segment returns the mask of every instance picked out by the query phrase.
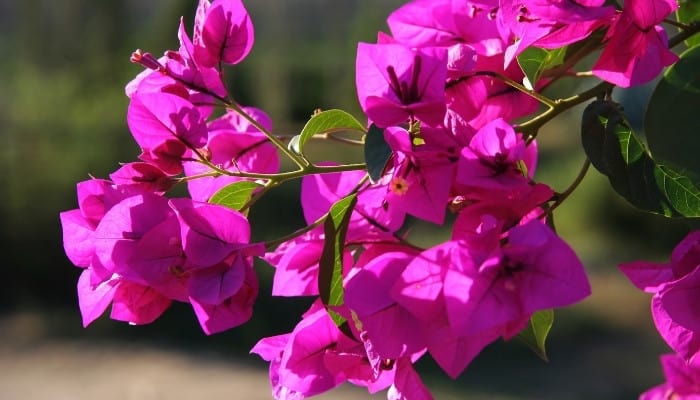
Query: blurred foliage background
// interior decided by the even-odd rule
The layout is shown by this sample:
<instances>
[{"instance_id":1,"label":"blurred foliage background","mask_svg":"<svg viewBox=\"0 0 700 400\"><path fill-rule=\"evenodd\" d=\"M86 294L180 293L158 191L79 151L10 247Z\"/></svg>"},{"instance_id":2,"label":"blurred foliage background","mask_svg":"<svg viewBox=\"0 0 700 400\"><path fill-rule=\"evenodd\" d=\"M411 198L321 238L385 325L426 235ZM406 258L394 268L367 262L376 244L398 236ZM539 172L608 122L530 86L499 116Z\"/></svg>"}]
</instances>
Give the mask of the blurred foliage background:
<instances>
[{"instance_id":1,"label":"blurred foliage background","mask_svg":"<svg viewBox=\"0 0 700 400\"><path fill-rule=\"evenodd\" d=\"M182 351L205 351L260 361L245 354L260 337L290 331L310 299L269 298L271 268L260 264L261 293L252 322L240 328L209 338L203 336L188 306L176 305L161 319L147 327L131 327L103 318L86 330L81 329L74 284L80 272L63 255L58 212L76 207L75 183L90 176L105 177L121 163L134 160L138 152L125 124L127 101L123 86L142 69L127 60L136 47L157 54L177 46L176 32L180 15L191 30L195 1L178 0L124 1L36 0L0 0L0 118L0 252L3 256L4 285L0 293L0 334L12 332L28 339L57 338L86 341L141 341ZM581 304L558 312L549 345L551 363L542 363L520 343L497 343L489 347L455 383L443 377L428 360L421 364L430 385L452 393L479 393L488 399L503 394L525 399L608 399L631 398L662 379L657 356L667 348L656 335L648 311L648 297L635 289L617 272L616 263L642 258L663 261L689 228L684 223L638 213L625 204L607 187L605 179L592 170L578 191L559 210L555 217L559 233L578 251L591 274L593 296ZM277 133L296 133L316 108L342 108L361 118L354 91L354 60L357 41L375 41L377 30L386 30L384 19L401 1L254 0L246 2L256 28L256 44L249 58L228 73L228 83L237 101L264 109L272 116ZM541 160L537 178L561 191L573 180L584 159L578 140L579 107L549 124L540 136ZM298 185L289 184L262 201L251 213L257 238L272 238L302 225L298 202ZM633 118L640 119L650 86L628 93L618 92ZM345 157L348 149L318 144L318 155ZM551 93L571 93L578 83L566 82ZM422 227L433 239L447 233Z\"/></svg>"}]
</instances>

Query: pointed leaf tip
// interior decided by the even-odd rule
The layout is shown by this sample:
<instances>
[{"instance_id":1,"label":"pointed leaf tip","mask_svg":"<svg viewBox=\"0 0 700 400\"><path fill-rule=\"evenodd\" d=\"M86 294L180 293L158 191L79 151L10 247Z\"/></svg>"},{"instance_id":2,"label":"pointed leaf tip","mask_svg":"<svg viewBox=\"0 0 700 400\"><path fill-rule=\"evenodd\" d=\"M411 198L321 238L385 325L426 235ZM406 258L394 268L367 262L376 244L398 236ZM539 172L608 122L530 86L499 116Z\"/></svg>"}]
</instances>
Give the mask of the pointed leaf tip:
<instances>
[{"instance_id":1,"label":"pointed leaf tip","mask_svg":"<svg viewBox=\"0 0 700 400\"><path fill-rule=\"evenodd\" d=\"M542 359L547 362L548 358L546 352L546 340L554 321L554 313L552 309L535 312L531 317L527 327L517 335L518 337Z\"/></svg>"}]
</instances>

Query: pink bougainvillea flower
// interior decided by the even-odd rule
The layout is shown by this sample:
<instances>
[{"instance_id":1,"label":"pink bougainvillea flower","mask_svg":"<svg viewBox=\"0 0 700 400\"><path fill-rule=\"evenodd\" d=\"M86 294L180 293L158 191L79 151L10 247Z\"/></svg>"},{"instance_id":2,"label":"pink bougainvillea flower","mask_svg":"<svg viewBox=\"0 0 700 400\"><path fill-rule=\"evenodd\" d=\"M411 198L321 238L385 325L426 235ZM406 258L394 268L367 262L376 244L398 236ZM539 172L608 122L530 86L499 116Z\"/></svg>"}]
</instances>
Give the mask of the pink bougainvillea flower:
<instances>
[{"instance_id":1,"label":"pink bougainvillea flower","mask_svg":"<svg viewBox=\"0 0 700 400\"><path fill-rule=\"evenodd\" d=\"M78 208L73 210L65 211L60 213L60 219L62 227L64 250L68 258L74 265L85 269L91 265L94 254L94 246L93 237L95 226L85 219Z\"/></svg>"},{"instance_id":2,"label":"pink bougainvillea flower","mask_svg":"<svg viewBox=\"0 0 700 400\"><path fill-rule=\"evenodd\" d=\"M283 243L273 251L266 254L265 259L276 268L273 284L273 294L284 296L318 295L318 283L319 263L324 246L325 237L321 226L300 236ZM357 245L378 242L391 242L396 240L392 234L402 226L405 214L390 205L384 204L385 187L380 185L364 185L358 189L358 201L352 212L346 236L346 243ZM301 199L305 218L308 224L312 224L327 214L333 204L357 188L366 172L362 171L347 171L349 172L305 176L302 181ZM344 253L344 265L349 268L353 263L352 253L347 249Z\"/></svg>"},{"instance_id":3,"label":"pink bougainvillea flower","mask_svg":"<svg viewBox=\"0 0 700 400\"><path fill-rule=\"evenodd\" d=\"M667 37L664 30L659 24L673 11L679 6L675 0L650 0L648 1L626 1L622 12L613 23L606 35L607 43L597 62L592 69L593 73L602 79L623 87L630 87L645 83L655 78L663 68L676 62L679 58L668 47Z\"/></svg>"},{"instance_id":4,"label":"pink bougainvillea flower","mask_svg":"<svg viewBox=\"0 0 700 400\"><path fill-rule=\"evenodd\" d=\"M452 153L454 149L424 144L414 147L410 134L402 128L396 127L390 127L384 131L385 139L394 153L393 158L393 167L387 177L389 181L385 198L387 203L400 211L437 224L442 224L445 217L449 194L456 168L457 155Z\"/></svg>"},{"instance_id":5,"label":"pink bougainvillea flower","mask_svg":"<svg viewBox=\"0 0 700 400\"><path fill-rule=\"evenodd\" d=\"M472 46L464 44L456 44L448 48L448 58L447 62L448 78L453 79L458 79L474 72L477 61L477 56Z\"/></svg>"},{"instance_id":6,"label":"pink bougainvillea flower","mask_svg":"<svg viewBox=\"0 0 700 400\"><path fill-rule=\"evenodd\" d=\"M498 118L508 121L531 114L537 110L538 105L537 101L525 94L506 85L494 77L476 75L448 83L445 93L447 106L446 122L454 131L456 127L466 127L467 132L477 130ZM477 64L476 69L496 72L516 81L522 81L524 74L517 64L511 64L507 69L503 70L502 65L502 56L495 56L487 60L482 60ZM462 139L468 142L469 138ZM459 132L454 132L456 136Z\"/></svg>"},{"instance_id":7,"label":"pink bougainvillea flower","mask_svg":"<svg viewBox=\"0 0 700 400\"><path fill-rule=\"evenodd\" d=\"M138 74L129 82L125 86L125 95L130 98L138 91L151 92L157 92L170 85L176 85L178 81L164 73L165 69L164 65L167 61L167 57L163 56L157 59L151 54L138 49L131 55L131 61L142 65L147 68Z\"/></svg>"},{"instance_id":8,"label":"pink bougainvillea flower","mask_svg":"<svg viewBox=\"0 0 700 400\"><path fill-rule=\"evenodd\" d=\"M324 247L325 237L322 227L318 227L306 233L281 244L273 251L266 254L264 258L269 264L275 267L272 294L276 296L311 296L319 294L318 278L319 274L319 264ZM348 270L353 263L352 252L346 249L343 255L343 265Z\"/></svg>"},{"instance_id":9,"label":"pink bougainvillea flower","mask_svg":"<svg viewBox=\"0 0 700 400\"><path fill-rule=\"evenodd\" d=\"M303 317L291 334L263 339L256 344L251 351L262 356L266 361L271 361L270 370L273 397L277 399L296 398L300 399L322 393L339 385L345 380L342 375L332 373L326 366L324 360L325 355L335 346L342 334L335 325L324 308L317 301Z\"/></svg>"},{"instance_id":10,"label":"pink bougainvillea flower","mask_svg":"<svg viewBox=\"0 0 700 400\"><path fill-rule=\"evenodd\" d=\"M176 51L168 50L163 57L157 59L150 54L139 49L132 54L131 61L142 65L148 69L141 73L126 86L126 95L131 98L135 92L176 92L181 96L189 99L195 104L211 104L217 99L221 99L227 97L227 91L223 83L219 71L213 66L205 66L198 63L194 56L195 47L185 30L184 18L181 18L178 34L180 48ZM201 38L202 21L209 5L209 1L200 1L195 20L194 37Z\"/></svg>"},{"instance_id":11,"label":"pink bougainvillea flower","mask_svg":"<svg viewBox=\"0 0 700 400\"><path fill-rule=\"evenodd\" d=\"M501 52L504 46L495 19L495 12L498 8L498 0L484 0L476 2L472 1L468 2L449 0L419 0L409 2L396 10L388 17L387 21L393 37L400 43L413 47L421 47L467 45L480 56L491 56Z\"/></svg>"},{"instance_id":12,"label":"pink bougainvillea flower","mask_svg":"<svg viewBox=\"0 0 700 400\"><path fill-rule=\"evenodd\" d=\"M178 82L183 84L193 93L193 97L199 94L200 102L213 102L214 98L221 98L226 97L227 91L216 65L202 65L195 56L196 49L186 32L183 18L181 19L178 32L178 36L180 43L180 47L178 51L169 51L165 53L166 57L166 67L167 75L172 77ZM195 21L195 38L198 34L198 15ZM201 1L200 6L207 2Z\"/></svg>"},{"instance_id":13,"label":"pink bougainvillea flower","mask_svg":"<svg viewBox=\"0 0 700 400\"><path fill-rule=\"evenodd\" d=\"M181 159L188 149L198 148L204 145L207 139L207 127L197 108L190 102L177 95L161 92L137 92L131 99L127 114L127 121L132 135L145 154L144 160L155 163L159 168L169 173L175 174L182 171Z\"/></svg>"},{"instance_id":14,"label":"pink bougainvillea flower","mask_svg":"<svg viewBox=\"0 0 700 400\"><path fill-rule=\"evenodd\" d=\"M444 87L447 74L447 48L431 48L415 49L399 44L378 44L358 43L356 70L356 82L358 95L361 107L370 120L382 128L404 123L412 117L430 125L438 125L442 122L445 112Z\"/></svg>"},{"instance_id":15,"label":"pink bougainvillea flower","mask_svg":"<svg viewBox=\"0 0 700 400\"><path fill-rule=\"evenodd\" d=\"M636 25L641 29L647 29L662 22L667 17L679 7L679 2L676 0L629 0L624 3L623 12L631 17Z\"/></svg>"},{"instance_id":16,"label":"pink bougainvillea flower","mask_svg":"<svg viewBox=\"0 0 700 400\"><path fill-rule=\"evenodd\" d=\"M674 282L664 286L658 293L659 299L671 318L680 325L692 331L700 333L700 316L696 306L700 300L700 268L696 268L693 272Z\"/></svg>"},{"instance_id":17,"label":"pink bougainvillea flower","mask_svg":"<svg viewBox=\"0 0 700 400\"><path fill-rule=\"evenodd\" d=\"M254 303L257 297L259 289L258 279L253 269L251 258L237 253L237 259L231 264L221 264L212 269L194 271L189 290L191 294L189 300L204 332L209 335L227 330L243 324L252 317ZM195 291L203 293L197 297L192 287L200 286Z\"/></svg>"},{"instance_id":18,"label":"pink bougainvillea flower","mask_svg":"<svg viewBox=\"0 0 700 400\"><path fill-rule=\"evenodd\" d=\"M277 296L305 296L318 295L318 280L319 262L324 244L324 236L321 228L317 228L293 239L283 243L274 250L265 255L265 260L275 267L272 295Z\"/></svg>"},{"instance_id":19,"label":"pink bougainvillea flower","mask_svg":"<svg viewBox=\"0 0 700 400\"><path fill-rule=\"evenodd\" d=\"M448 46L459 42L456 33L452 13L452 0L418 0L406 3L391 13L387 20L392 35L398 42L415 47Z\"/></svg>"},{"instance_id":20,"label":"pink bougainvillea flower","mask_svg":"<svg viewBox=\"0 0 700 400\"><path fill-rule=\"evenodd\" d=\"M542 218L544 214L542 206L548 201L552 199L553 193L552 189L543 184L526 184L513 187L507 190L488 190L479 192L477 198L465 197L461 200L455 199L451 208L459 213L453 227L452 239L469 241L474 240L481 241L483 235L491 231L488 235L494 235L499 238L502 232L507 230L514 226L527 222L533 218Z\"/></svg>"},{"instance_id":21,"label":"pink bougainvillea flower","mask_svg":"<svg viewBox=\"0 0 700 400\"><path fill-rule=\"evenodd\" d=\"M415 338L422 338L431 356L450 377L455 378L461 374L467 366L480 352L483 348L501 336L504 332L498 327L474 334L462 335L452 327L447 314L446 297L456 295L451 291L464 292L466 287L455 284L454 279L446 278L455 266L466 263L470 264L475 262L475 257L467 243L459 241L449 241L424 251L419 255L405 260L406 264L393 284L390 293L392 299L397 303L396 307L407 311L421 322L410 332ZM517 330L523 323L517 320L518 326L513 323L509 324L509 332Z\"/></svg>"},{"instance_id":22,"label":"pink bougainvillea flower","mask_svg":"<svg viewBox=\"0 0 700 400\"><path fill-rule=\"evenodd\" d=\"M446 296L448 313L451 324L458 333L473 334L502 325L507 328L507 324L523 319L527 320L536 311L570 305L581 300L590 294L590 287L583 266L571 248L551 231L547 226L538 221L532 221L526 224L512 228L508 233L507 244L503 246L501 254L490 258L479 265L464 264L463 275L471 279L466 292L455 291ZM516 333L505 329L505 336Z\"/></svg>"},{"instance_id":23,"label":"pink bougainvillea flower","mask_svg":"<svg viewBox=\"0 0 700 400\"><path fill-rule=\"evenodd\" d=\"M142 149L151 149L169 140L176 140L184 143L192 147L200 147L206 143L207 129L203 119L193 104L179 96L163 92L159 93L138 93L132 97L127 114L127 122L134 138Z\"/></svg>"},{"instance_id":24,"label":"pink bougainvillea flower","mask_svg":"<svg viewBox=\"0 0 700 400\"><path fill-rule=\"evenodd\" d=\"M653 296L651 305L652 315L656 328L660 335L669 346L672 349L690 365L700 368L700 357L697 356L700 354L700 336L697 331L691 330L679 324L668 314L667 310L659 297Z\"/></svg>"},{"instance_id":25,"label":"pink bougainvillea flower","mask_svg":"<svg viewBox=\"0 0 700 400\"><path fill-rule=\"evenodd\" d=\"M151 323L161 315L170 305L172 301L151 288L122 278L115 274L106 279L95 275L93 267L84 270L78 281L77 289L79 306L82 316L83 326L86 327L106 311L107 307L112 306L110 318L136 325Z\"/></svg>"},{"instance_id":26,"label":"pink bougainvillea flower","mask_svg":"<svg viewBox=\"0 0 700 400\"><path fill-rule=\"evenodd\" d=\"M253 47L254 35L253 25L249 15L243 4L240 0L215 0L211 3L207 0L200 0L195 23L195 32L193 36L194 54L197 63L205 67L213 67L222 62L228 64L237 64L245 58Z\"/></svg>"},{"instance_id":27,"label":"pink bougainvillea flower","mask_svg":"<svg viewBox=\"0 0 700 400\"><path fill-rule=\"evenodd\" d=\"M164 296L151 287L128 281L119 282L112 299L112 308L110 314L110 318L116 320L126 322L137 325L147 324L151 323L161 315L171 305L172 300Z\"/></svg>"},{"instance_id":28,"label":"pink bougainvillea flower","mask_svg":"<svg viewBox=\"0 0 700 400\"><path fill-rule=\"evenodd\" d=\"M366 265L358 266L356 271L346 283L344 297L345 305L355 313L360 321L368 340L372 342L372 347L382 358L395 359L422 351L426 346L422 330L416 328L422 325L420 321L407 310L397 305L390 295L390 290L396 280L410 260L415 256L416 251L411 252L391 252L382 254L372 260Z\"/></svg>"},{"instance_id":29,"label":"pink bougainvillea flower","mask_svg":"<svg viewBox=\"0 0 700 400\"><path fill-rule=\"evenodd\" d=\"M675 279L673 272L668 264L648 262L646 261L634 261L632 262L620 264L619 268L636 287L648 293L655 293L659 290L659 286Z\"/></svg>"},{"instance_id":30,"label":"pink bougainvillea flower","mask_svg":"<svg viewBox=\"0 0 700 400\"><path fill-rule=\"evenodd\" d=\"M95 253L94 232L105 213L122 200L139 193L139 188L118 186L109 181L100 179L91 179L77 184L78 209L66 211L60 214L63 236L64 250L70 261L78 267L87 268L93 266Z\"/></svg>"},{"instance_id":31,"label":"pink bougainvillea flower","mask_svg":"<svg viewBox=\"0 0 700 400\"><path fill-rule=\"evenodd\" d=\"M667 400L671 399L684 400L696 400L700 399L700 367L687 364L682 358L674 354L661 355L660 359L666 382L648 390L640 396L639 400Z\"/></svg>"},{"instance_id":32,"label":"pink bougainvillea flower","mask_svg":"<svg viewBox=\"0 0 700 400\"><path fill-rule=\"evenodd\" d=\"M483 127L475 134L468 146L462 149L458 166L456 179L461 184L467 186L490 189L507 188L526 184L534 174L536 156L528 155L528 151L537 151L534 147L528 147L522 137L515 133L511 125L502 119L496 119ZM530 165L525 164L527 159Z\"/></svg>"},{"instance_id":33,"label":"pink bougainvillea flower","mask_svg":"<svg viewBox=\"0 0 700 400\"><path fill-rule=\"evenodd\" d=\"M413 365L408 358L404 357L396 361L396 370L393 383L387 393L387 400L432 400L433 396L424 385L420 377L413 367Z\"/></svg>"},{"instance_id":34,"label":"pink bougainvillea flower","mask_svg":"<svg viewBox=\"0 0 700 400\"><path fill-rule=\"evenodd\" d=\"M694 307L698 300L700 291L700 231L694 231L687 235L674 249L669 263L657 263L638 261L622 264L619 267L632 283L640 289L653 294L651 307L654 320L658 332L671 348L688 362L700 367L700 320Z\"/></svg>"},{"instance_id":35,"label":"pink bougainvillea flower","mask_svg":"<svg viewBox=\"0 0 700 400\"><path fill-rule=\"evenodd\" d=\"M504 38L515 38L510 41L511 45L505 50L505 65L509 65L522 51L533 45L546 48L558 48L582 40L599 27L608 23L615 12L614 7L604 6L605 0L594 0L582 2L566 0L501 0L498 16Z\"/></svg>"},{"instance_id":36,"label":"pink bougainvillea flower","mask_svg":"<svg viewBox=\"0 0 700 400\"><path fill-rule=\"evenodd\" d=\"M384 202L386 187L380 184L374 185L365 184L358 188L357 187L366 175L366 171L346 171L348 172L306 176L302 181L301 198L305 220L308 224L312 224L327 213L333 204L357 189L358 193L357 202L351 216L346 240L352 242L375 239L385 239L400 228L404 221L405 213Z\"/></svg>"},{"instance_id":37,"label":"pink bougainvillea flower","mask_svg":"<svg viewBox=\"0 0 700 400\"><path fill-rule=\"evenodd\" d=\"M216 1L213 7L208 0L201 0L196 12L193 35L194 41L187 35L182 17L178 32L180 47L177 51L168 50L163 57L156 59L149 53L138 50L132 55L132 61L143 65L148 69L140 74L127 85L126 92L130 98L136 92L167 92L179 95L200 106L200 113L209 115L213 107L207 106L227 97L227 91L220 73L220 62L231 61L240 57L239 61L249 52L252 45L252 25L240 1ZM244 26L234 25L240 21ZM217 54L217 48L223 53ZM207 47L206 41L212 46Z\"/></svg>"},{"instance_id":38,"label":"pink bougainvillea flower","mask_svg":"<svg viewBox=\"0 0 700 400\"><path fill-rule=\"evenodd\" d=\"M150 323L162 313L173 300L191 303L205 333L210 334L239 325L249 319L252 313L252 305L258 291L257 279L252 270L252 257L262 255L264 250L261 244L249 244L250 230L247 220L239 212L217 205L195 202L189 199L169 199L147 192L125 197L113 205L105 203L108 207L94 229L88 222L78 223L82 231L66 236L72 252L81 263L88 263L78 287L81 310L86 326L112 304L111 318L137 324ZM64 218L69 232L74 222L78 221L76 212L70 212ZM84 203L99 205L99 197L83 195ZM101 214L97 206L92 207L95 216ZM87 188L99 194L93 187Z\"/></svg>"},{"instance_id":39,"label":"pink bougainvillea flower","mask_svg":"<svg viewBox=\"0 0 700 400\"><path fill-rule=\"evenodd\" d=\"M451 241L435 247L426 251L409 263L392 289L392 297L421 320L430 322L441 315L446 315L451 330L456 337L477 339L471 343L476 348L469 348L467 343L460 344L467 350L464 355L472 357L491 341L501 336L507 339L518 333L525 325L533 312L554 307L566 306L582 299L590 293L590 288L582 265L572 250L543 224L535 220L524 225L512 228L508 233L507 245L499 249L501 241L494 239L491 255L485 249L474 251L463 242ZM471 358L465 362L455 364L460 367L450 371L458 374Z\"/></svg>"},{"instance_id":40,"label":"pink bougainvillea flower","mask_svg":"<svg viewBox=\"0 0 700 400\"><path fill-rule=\"evenodd\" d=\"M81 312L83 327L87 327L91 323L102 315L109 305L111 304L118 281L118 278L105 280L99 278L92 278L93 271L92 268L87 268L81 274L78 280L77 288L79 308ZM92 284L96 279L100 283Z\"/></svg>"},{"instance_id":41,"label":"pink bougainvillea flower","mask_svg":"<svg viewBox=\"0 0 700 400\"><path fill-rule=\"evenodd\" d=\"M97 227L95 233L95 248L96 254L102 265L111 272L124 276L134 275L134 279L138 277L130 267L129 263L140 238L150 230L175 214L167 205L168 199L152 194L143 194L127 198L112 207L104 216Z\"/></svg>"},{"instance_id":42,"label":"pink bougainvillea flower","mask_svg":"<svg viewBox=\"0 0 700 400\"><path fill-rule=\"evenodd\" d=\"M251 124L236 113L230 112L208 124L209 134L207 143L205 147L209 161L223 169L234 172L273 173L278 172L280 164L279 155L275 146L268 140L266 136ZM221 188L229 184L243 179L238 177L225 175L214 177L202 177L188 181L188 190L193 200L206 201ZM208 166L197 161L184 162L184 171L187 176L203 174L212 171ZM260 110L250 107L243 107L244 111L261 123L267 130L271 130L271 123L268 116Z\"/></svg>"},{"instance_id":43,"label":"pink bougainvillea flower","mask_svg":"<svg viewBox=\"0 0 700 400\"><path fill-rule=\"evenodd\" d=\"M147 191L160 193L164 193L173 186L174 182L165 172L154 165L143 162L133 162L122 165L123 166L116 171L110 174L110 179L117 185L134 187L145 192Z\"/></svg>"},{"instance_id":44,"label":"pink bougainvillea flower","mask_svg":"<svg viewBox=\"0 0 700 400\"><path fill-rule=\"evenodd\" d=\"M672 252L669 263L658 263L643 261L635 261L628 263L623 263L619 265L620 269L634 285L648 293L656 293L661 285L675 280L680 279L693 272L700 263L700 231L693 231L687 235L683 240L676 245Z\"/></svg>"},{"instance_id":45,"label":"pink bougainvillea flower","mask_svg":"<svg viewBox=\"0 0 700 400\"><path fill-rule=\"evenodd\" d=\"M325 392L347 381L367 388L371 394L395 384L397 387L392 390L409 396L397 398L410 398L414 390L416 394L428 392L416 376L410 376L412 358L395 360L381 360L383 368L374 368L371 364L374 356L368 353L363 343L347 336L339 330L319 301L316 301L291 333L262 339L250 350L270 362L270 378L273 398L278 400L294 398L301 399Z\"/></svg>"}]
</instances>

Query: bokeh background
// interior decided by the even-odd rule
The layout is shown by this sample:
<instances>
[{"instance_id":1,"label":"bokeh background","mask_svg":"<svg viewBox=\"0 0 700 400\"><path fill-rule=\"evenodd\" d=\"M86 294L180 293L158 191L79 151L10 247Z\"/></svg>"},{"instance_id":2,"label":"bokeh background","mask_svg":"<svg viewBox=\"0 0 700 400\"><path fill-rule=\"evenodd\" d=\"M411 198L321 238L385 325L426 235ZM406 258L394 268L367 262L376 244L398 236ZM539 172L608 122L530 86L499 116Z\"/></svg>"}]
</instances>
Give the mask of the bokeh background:
<instances>
[{"instance_id":1,"label":"bokeh background","mask_svg":"<svg viewBox=\"0 0 700 400\"><path fill-rule=\"evenodd\" d=\"M117 399L173 399L197 397L213 399L269 399L265 362L247 352L259 338L290 331L311 299L270 298L270 266L257 266L263 281L254 319L242 327L210 337L203 335L189 307L176 304L152 325L135 327L102 318L85 330L81 326L74 286L80 271L64 257L58 212L76 207L75 184L91 176L103 177L138 154L124 121L128 102L122 88L141 68L127 61L136 47L158 54L177 45L176 29L181 15L190 28L196 1L177 0L122 1L40 0L0 0L0 161L0 249L3 277L0 293L0 399ZM689 228L685 223L634 212L607 187L605 179L592 170L576 193L556 213L558 232L578 251L592 277L593 295L579 305L558 311L548 345L550 362L544 363L519 342L498 342L487 348L458 380L452 381L439 372L429 359L418 366L437 399L631 399L662 380L657 356L668 349L655 332L649 313L649 298L632 287L617 270L616 263L642 258L663 261ZM263 108L272 116L277 133L294 134L316 108L342 108L360 116L354 89L354 60L357 41L374 41L377 30L386 30L384 19L401 1L250 0L246 2L256 28L256 44L249 58L228 73L230 87L239 102ZM585 158L579 146L579 107L551 122L540 135L541 160L537 178L560 191L572 181ZM252 214L256 238L270 239L301 226L297 183L285 185L258 204ZM650 86L628 93L618 92L633 120L640 120ZM347 148L318 144L318 155L350 157ZM370 398L360 390L347 390L319 398ZM445 230L417 226L432 239L447 235ZM564 82L556 91L569 93L579 82Z\"/></svg>"}]
</instances>

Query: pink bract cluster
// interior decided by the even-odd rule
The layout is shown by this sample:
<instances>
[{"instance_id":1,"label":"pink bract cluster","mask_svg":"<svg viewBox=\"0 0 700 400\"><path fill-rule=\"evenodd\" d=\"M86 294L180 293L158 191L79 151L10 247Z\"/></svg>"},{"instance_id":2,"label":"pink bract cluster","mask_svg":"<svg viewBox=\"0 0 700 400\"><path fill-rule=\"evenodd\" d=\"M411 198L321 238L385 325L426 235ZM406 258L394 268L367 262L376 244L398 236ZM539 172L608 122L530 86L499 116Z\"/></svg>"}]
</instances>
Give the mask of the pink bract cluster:
<instances>
[{"instance_id":1,"label":"pink bract cluster","mask_svg":"<svg viewBox=\"0 0 700 400\"><path fill-rule=\"evenodd\" d=\"M253 258L265 254L263 243L250 243L250 224L242 212L206 202L218 189L239 178L227 176L206 176L188 181L191 198L168 199L163 195L183 172L190 177L210 170L201 160L235 171L278 172L279 155L262 133L237 114L228 112L209 121L215 102L228 96L220 74L222 64L236 64L247 55L253 44L253 27L248 14L240 1L201 1L198 7L193 38L189 38L182 22L179 30L180 48L156 59L148 53L136 51L131 59L149 68L127 85L126 92L130 99L127 121L134 139L142 151L139 162L125 164L107 180L93 179L77 184L79 209L61 213L66 254L74 264L84 269L78 284L79 303L84 325L91 323L111 305L111 318L135 324L150 323L162 314L172 301L190 302L204 332L211 334L237 326L249 320L258 292L258 280L253 268ZM245 108L261 126L270 126L269 119L260 110Z\"/></svg>"},{"instance_id":2,"label":"pink bract cluster","mask_svg":"<svg viewBox=\"0 0 700 400\"><path fill-rule=\"evenodd\" d=\"M620 268L635 286L644 291L653 294L651 305L652 316L658 332L676 354L662 356L662 363L667 380L667 384L654 388L641 397L650 400L675 399L690 399L698 397L682 397L689 395L697 395L700 391L700 315L697 308L700 284L700 231L694 231L687 236L674 248L669 263L658 263L639 261L621 264Z\"/></svg>"},{"instance_id":3,"label":"pink bract cluster","mask_svg":"<svg viewBox=\"0 0 700 400\"><path fill-rule=\"evenodd\" d=\"M74 264L84 269L77 286L84 325L91 323L111 306L111 318L135 324L151 323L174 301L189 302L207 335L237 326L249 320L259 287L252 263L256 257L275 267L273 296L318 296L321 258L330 239L320 224L335 203L351 193L357 196L341 246L343 302L332 306L316 300L291 333L261 339L252 351L270 362L270 377L275 399L303 399L329 390L345 382L366 387L371 393L388 388L389 399L428 399L432 397L412 365L429 354L448 375L456 379L484 347L500 338L511 339L525 328L534 312L576 304L591 292L584 268L572 249L547 225L546 216L556 194L545 184L533 181L538 157L535 140L516 131L511 122L537 111L537 100L505 83L503 78L520 83L525 77L515 58L528 47L557 48L585 39L597 30L606 30L607 47L593 70L597 75L623 87L648 81L675 59L665 46L665 37L656 25L677 6L671 1L627 1L620 12L600 0L574 1L547 0L411 1L388 18L391 34L379 34L376 44L360 43L357 50L356 75L358 99L372 129L379 129L391 154L381 175L369 181L365 170L305 175L302 181L302 207L310 228L268 252L264 243L250 243L251 232L246 213L209 202L220 189L239 181L271 182L279 171L279 140L270 134L271 121L263 111L235 104L222 79L224 64L237 64L250 52L254 37L251 19L240 0L200 0L191 39L182 22L178 33L180 47L158 58L139 49L131 59L147 68L127 85L129 129L141 150L140 161L124 165L107 180L93 179L78 184L78 208L61 214L66 254ZM405 229L408 217L443 226L450 220L451 238L423 249L409 243ZM187 182L190 198L167 198L166 191L180 182ZM655 281L666 301L675 302L680 295ZM332 315L343 317L348 323L339 326ZM616 49L632 37L635 45Z\"/></svg>"}]
</instances>

